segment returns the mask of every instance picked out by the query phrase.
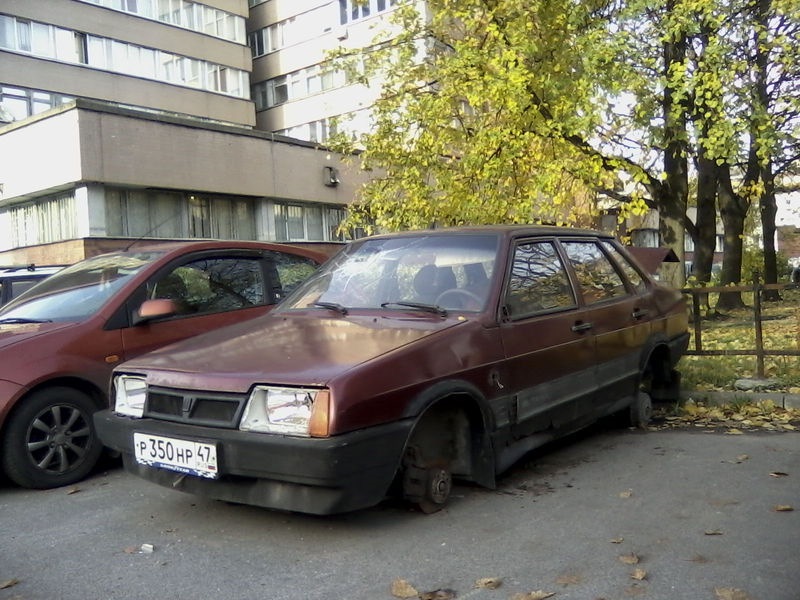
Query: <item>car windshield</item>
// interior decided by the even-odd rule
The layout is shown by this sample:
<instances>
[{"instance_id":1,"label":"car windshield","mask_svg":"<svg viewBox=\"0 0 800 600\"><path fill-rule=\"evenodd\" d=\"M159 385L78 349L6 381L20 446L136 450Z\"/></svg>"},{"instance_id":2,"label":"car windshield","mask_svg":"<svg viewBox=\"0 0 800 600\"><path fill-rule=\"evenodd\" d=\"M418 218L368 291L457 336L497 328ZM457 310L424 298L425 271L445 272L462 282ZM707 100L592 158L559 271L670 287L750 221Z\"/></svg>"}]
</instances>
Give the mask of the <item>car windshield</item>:
<instances>
[{"instance_id":1,"label":"car windshield","mask_svg":"<svg viewBox=\"0 0 800 600\"><path fill-rule=\"evenodd\" d=\"M483 310L487 300L491 280L493 276L498 245L498 236L491 234L440 235L434 231L429 233L391 238L374 238L355 242L325 265L302 286L284 301L278 311L314 308L335 311L345 314L351 308L417 310L443 313L448 310L475 312Z\"/></svg>"},{"instance_id":2,"label":"car windshield","mask_svg":"<svg viewBox=\"0 0 800 600\"><path fill-rule=\"evenodd\" d=\"M30 289L0 310L0 324L7 323L62 321L80 321L95 313L101 307L134 275L146 265L163 256L163 252L140 252L107 254L85 260L63 269Z\"/></svg>"}]
</instances>

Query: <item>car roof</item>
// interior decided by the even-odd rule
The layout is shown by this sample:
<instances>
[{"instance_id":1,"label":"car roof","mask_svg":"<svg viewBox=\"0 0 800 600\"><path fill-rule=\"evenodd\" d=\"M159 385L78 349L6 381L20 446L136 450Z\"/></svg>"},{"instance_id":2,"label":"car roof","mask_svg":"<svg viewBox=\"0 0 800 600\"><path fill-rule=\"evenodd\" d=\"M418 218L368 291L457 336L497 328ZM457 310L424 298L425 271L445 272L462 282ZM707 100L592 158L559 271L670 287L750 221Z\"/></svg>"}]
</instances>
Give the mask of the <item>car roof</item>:
<instances>
[{"instance_id":1,"label":"car roof","mask_svg":"<svg viewBox=\"0 0 800 600\"><path fill-rule=\"evenodd\" d=\"M17 279L41 277L45 277L57 272L67 265L46 265L40 266L33 264L28 265L6 266L0 266L0 278L5 279Z\"/></svg>"},{"instance_id":2,"label":"car roof","mask_svg":"<svg viewBox=\"0 0 800 600\"><path fill-rule=\"evenodd\" d=\"M425 234L441 236L472 234L494 234L509 238L528 236L569 235L614 238L611 234L594 230L562 226L519 224L511 224L509 225L487 225L452 227L417 230L380 234L370 237L375 239L425 235Z\"/></svg>"},{"instance_id":3,"label":"car roof","mask_svg":"<svg viewBox=\"0 0 800 600\"><path fill-rule=\"evenodd\" d=\"M328 257L326 253L316 250L289 243L266 242L260 241L195 239L191 240L169 240L161 241L152 239L132 240L126 247L104 253L104 254L133 253L138 252L157 251L169 254L183 254L191 251L214 250L253 250L286 252L307 257L323 263Z\"/></svg>"}]
</instances>

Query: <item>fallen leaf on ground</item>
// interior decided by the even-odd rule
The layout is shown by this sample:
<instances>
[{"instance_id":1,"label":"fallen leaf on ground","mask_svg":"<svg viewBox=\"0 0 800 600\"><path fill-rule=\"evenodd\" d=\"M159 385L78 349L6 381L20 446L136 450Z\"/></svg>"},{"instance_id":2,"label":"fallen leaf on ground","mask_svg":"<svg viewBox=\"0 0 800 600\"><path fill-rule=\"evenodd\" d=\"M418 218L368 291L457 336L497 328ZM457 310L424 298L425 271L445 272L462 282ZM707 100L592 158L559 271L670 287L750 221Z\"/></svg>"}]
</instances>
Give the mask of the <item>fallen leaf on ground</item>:
<instances>
[{"instance_id":1,"label":"fallen leaf on ground","mask_svg":"<svg viewBox=\"0 0 800 600\"><path fill-rule=\"evenodd\" d=\"M81 492L82 491L80 487L75 486L70 488L66 491L66 495L70 495Z\"/></svg>"},{"instance_id":2,"label":"fallen leaf on ground","mask_svg":"<svg viewBox=\"0 0 800 600\"><path fill-rule=\"evenodd\" d=\"M541 590L525 593L517 593L512 596L511 600L544 600L551 597L555 595L555 592L545 592Z\"/></svg>"},{"instance_id":3,"label":"fallen leaf on ground","mask_svg":"<svg viewBox=\"0 0 800 600\"><path fill-rule=\"evenodd\" d=\"M396 579L392 582L391 589L391 594L398 598L411 598L418 597L419 593L409 582L403 579Z\"/></svg>"},{"instance_id":4,"label":"fallen leaf on ground","mask_svg":"<svg viewBox=\"0 0 800 600\"><path fill-rule=\"evenodd\" d=\"M476 581L474 587L476 588L491 589L495 589L499 588L502 584L502 579L494 577L489 577L487 578L481 578Z\"/></svg>"},{"instance_id":5,"label":"fallen leaf on ground","mask_svg":"<svg viewBox=\"0 0 800 600\"><path fill-rule=\"evenodd\" d=\"M709 559L702 555L698 554L697 554L692 557L689 561L692 562L699 564L704 564L709 562Z\"/></svg>"},{"instance_id":6,"label":"fallen leaf on ground","mask_svg":"<svg viewBox=\"0 0 800 600\"><path fill-rule=\"evenodd\" d=\"M708 536L718 536L723 535L722 531L718 529L713 529L715 530L707 530L703 533Z\"/></svg>"},{"instance_id":7,"label":"fallen leaf on ground","mask_svg":"<svg viewBox=\"0 0 800 600\"><path fill-rule=\"evenodd\" d=\"M734 428L732 428L725 431L725 434L732 435L743 435L743 433L740 429Z\"/></svg>"},{"instance_id":8,"label":"fallen leaf on ground","mask_svg":"<svg viewBox=\"0 0 800 600\"><path fill-rule=\"evenodd\" d=\"M619 497L622 498L630 498L633 494L633 489L629 489L620 493L619 492Z\"/></svg>"},{"instance_id":9,"label":"fallen leaf on ground","mask_svg":"<svg viewBox=\"0 0 800 600\"><path fill-rule=\"evenodd\" d=\"M12 578L12 579L1 582L0 583L0 589L5 589L10 588L20 583L20 580L16 579L17 578Z\"/></svg>"},{"instance_id":10,"label":"fallen leaf on ground","mask_svg":"<svg viewBox=\"0 0 800 600\"><path fill-rule=\"evenodd\" d=\"M621 544L624 540L624 538L622 537L619 537L609 540L610 543L617 544Z\"/></svg>"},{"instance_id":11,"label":"fallen leaf on ground","mask_svg":"<svg viewBox=\"0 0 800 600\"><path fill-rule=\"evenodd\" d=\"M453 600L456 596L456 592L452 590L448 589L440 589L429 592L419 593L419 600Z\"/></svg>"},{"instance_id":12,"label":"fallen leaf on ground","mask_svg":"<svg viewBox=\"0 0 800 600\"><path fill-rule=\"evenodd\" d=\"M635 580L642 581L646 579L647 577L647 573L644 569L638 568L633 571L630 577Z\"/></svg>"},{"instance_id":13,"label":"fallen leaf on ground","mask_svg":"<svg viewBox=\"0 0 800 600\"><path fill-rule=\"evenodd\" d=\"M777 472L771 472L770 475L771 476L775 478L780 478L789 476L788 475L788 473L783 472L779 472L775 471Z\"/></svg>"},{"instance_id":14,"label":"fallen leaf on ground","mask_svg":"<svg viewBox=\"0 0 800 600\"><path fill-rule=\"evenodd\" d=\"M556 579L556 583L566 586L567 585L576 585L582 582L583 578L579 575L573 574L565 574L560 576Z\"/></svg>"},{"instance_id":15,"label":"fallen leaf on ground","mask_svg":"<svg viewBox=\"0 0 800 600\"><path fill-rule=\"evenodd\" d=\"M744 454L737 456L737 461L739 462L743 462L749 459L749 455L745 454Z\"/></svg>"},{"instance_id":16,"label":"fallen leaf on ground","mask_svg":"<svg viewBox=\"0 0 800 600\"><path fill-rule=\"evenodd\" d=\"M773 509L777 512L790 512L794 510L794 508L790 505L776 505Z\"/></svg>"},{"instance_id":17,"label":"fallen leaf on ground","mask_svg":"<svg viewBox=\"0 0 800 600\"><path fill-rule=\"evenodd\" d=\"M638 564L640 559L635 553L629 553L631 554L621 555L618 557L621 562L625 564L633 565L634 564Z\"/></svg>"},{"instance_id":18,"label":"fallen leaf on ground","mask_svg":"<svg viewBox=\"0 0 800 600\"><path fill-rule=\"evenodd\" d=\"M735 588L715 588L715 593L718 600L750 600L749 596L743 591L739 589Z\"/></svg>"},{"instance_id":19,"label":"fallen leaf on ground","mask_svg":"<svg viewBox=\"0 0 800 600\"><path fill-rule=\"evenodd\" d=\"M625 591L625 595L633 597L638 596L643 596L646 592L646 588L635 583L629 587Z\"/></svg>"}]
</instances>

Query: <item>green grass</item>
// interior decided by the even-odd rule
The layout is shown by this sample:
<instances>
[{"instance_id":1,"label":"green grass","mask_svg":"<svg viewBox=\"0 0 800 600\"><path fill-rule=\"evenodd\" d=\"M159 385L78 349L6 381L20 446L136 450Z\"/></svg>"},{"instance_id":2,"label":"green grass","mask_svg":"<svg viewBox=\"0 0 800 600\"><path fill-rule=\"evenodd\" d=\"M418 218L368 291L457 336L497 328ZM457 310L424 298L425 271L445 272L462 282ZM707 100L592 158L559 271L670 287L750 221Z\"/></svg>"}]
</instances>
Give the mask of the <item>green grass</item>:
<instances>
[{"instance_id":1,"label":"green grass","mask_svg":"<svg viewBox=\"0 0 800 600\"><path fill-rule=\"evenodd\" d=\"M678 366L682 374L683 387L687 389L731 390L735 381L741 378L755 377L757 372L756 356L684 356ZM752 307L752 294L742 294L748 309L708 315L702 321L702 337L703 349L755 350L755 331ZM764 348L774 350L800 350L800 290L788 290L782 293L783 299L778 302L762 302ZM792 356L765 357L765 377L778 379L781 383L780 389L800 392L800 357ZM694 350L693 330L689 348ZM717 299L711 294L711 306Z\"/></svg>"}]
</instances>

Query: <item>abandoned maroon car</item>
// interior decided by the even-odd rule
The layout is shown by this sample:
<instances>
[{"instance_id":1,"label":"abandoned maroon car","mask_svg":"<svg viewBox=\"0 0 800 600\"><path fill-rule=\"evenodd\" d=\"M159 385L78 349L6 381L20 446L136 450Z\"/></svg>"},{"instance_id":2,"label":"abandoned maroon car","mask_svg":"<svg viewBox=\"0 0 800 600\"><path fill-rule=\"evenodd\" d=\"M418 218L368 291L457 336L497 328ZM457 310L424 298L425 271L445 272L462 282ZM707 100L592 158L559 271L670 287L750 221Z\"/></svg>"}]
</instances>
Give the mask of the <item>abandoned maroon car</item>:
<instances>
[{"instance_id":1,"label":"abandoned maroon car","mask_svg":"<svg viewBox=\"0 0 800 600\"><path fill-rule=\"evenodd\" d=\"M678 377L673 368L687 346L687 315L681 294L656 283L612 237L590 231L559 228L501 226L413 232L372 237L354 242L305 282L273 313L135 359L114 370L114 408L98 413L95 419L102 441L122 452L126 469L146 479L179 490L230 501L321 514L346 511L374 505L395 490L428 513L446 503L454 477L492 487L497 475L534 447L617 412L638 427L648 423L652 397L675 395Z\"/></svg>"}]
</instances>

